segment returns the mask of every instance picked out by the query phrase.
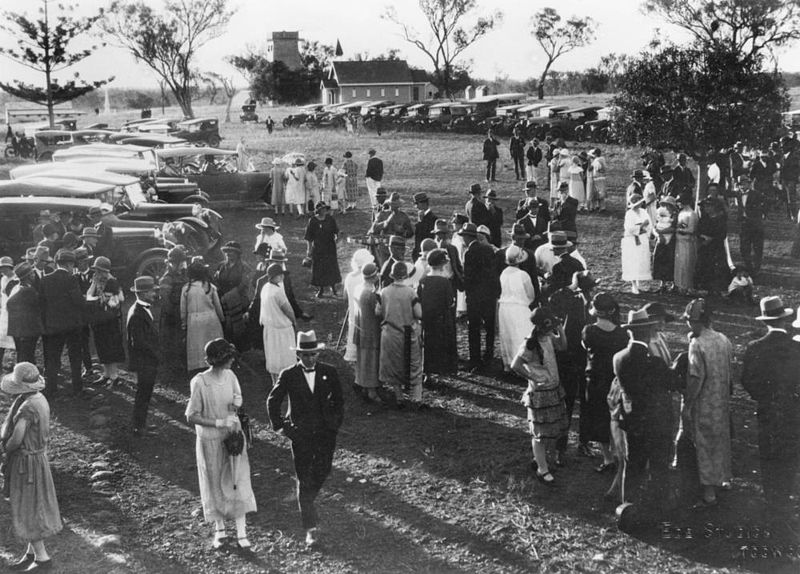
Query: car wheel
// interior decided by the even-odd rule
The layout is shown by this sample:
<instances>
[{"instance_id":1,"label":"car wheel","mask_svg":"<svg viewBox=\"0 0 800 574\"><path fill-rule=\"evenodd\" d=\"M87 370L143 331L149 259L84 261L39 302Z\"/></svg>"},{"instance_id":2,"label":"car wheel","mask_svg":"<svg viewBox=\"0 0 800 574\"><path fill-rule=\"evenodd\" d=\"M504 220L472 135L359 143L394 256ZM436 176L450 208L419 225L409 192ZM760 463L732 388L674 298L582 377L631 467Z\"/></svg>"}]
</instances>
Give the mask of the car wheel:
<instances>
[{"instance_id":1,"label":"car wheel","mask_svg":"<svg viewBox=\"0 0 800 574\"><path fill-rule=\"evenodd\" d=\"M214 135L207 137L207 142L210 147L214 147L215 148L219 145L221 140L220 140L219 136L215 135Z\"/></svg>"},{"instance_id":2,"label":"car wheel","mask_svg":"<svg viewBox=\"0 0 800 574\"><path fill-rule=\"evenodd\" d=\"M167 266L166 256L159 254L152 254L142 259L137 266L135 276L149 275L157 280L166 272Z\"/></svg>"},{"instance_id":3,"label":"car wheel","mask_svg":"<svg viewBox=\"0 0 800 574\"><path fill-rule=\"evenodd\" d=\"M17 157L17 152L14 147L10 146L6 146L5 150L4 151L4 156L7 158L12 158Z\"/></svg>"}]
</instances>

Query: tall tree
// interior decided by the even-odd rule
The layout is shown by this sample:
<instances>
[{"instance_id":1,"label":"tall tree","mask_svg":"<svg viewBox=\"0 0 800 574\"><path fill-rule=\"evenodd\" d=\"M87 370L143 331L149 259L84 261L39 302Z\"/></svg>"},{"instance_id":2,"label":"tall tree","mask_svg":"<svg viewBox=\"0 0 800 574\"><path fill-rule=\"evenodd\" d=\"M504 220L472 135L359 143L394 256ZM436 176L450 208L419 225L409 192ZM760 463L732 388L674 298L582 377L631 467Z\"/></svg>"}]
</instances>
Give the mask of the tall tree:
<instances>
[{"instance_id":1,"label":"tall tree","mask_svg":"<svg viewBox=\"0 0 800 574\"><path fill-rule=\"evenodd\" d=\"M753 59L772 53L774 49L784 46L800 38L800 0L645 0L644 5L646 11L660 16L669 22L690 32L694 40L705 46L712 47L720 46L731 52L738 52L744 60Z\"/></svg>"},{"instance_id":2,"label":"tall tree","mask_svg":"<svg viewBox=\"0 0 800 574\"><path fill-rule=\"evenodd\" d=\"M227 8L228 0L165 0L163 12L159 12L141 0L114 0L102 23L104 30L113 37L139 61L149 66L172 92L184 115L190 118L194 116L192 102L195 85L194 62L199 48L223 33L234 11Z\"/></svg>"},{"instance_id":3,"label":"tall tree","mask_svg":"<svg viewBox=\"0 0 800 574\"><path fill-rule=\"evenodd\" d=\"M547 57L547 62L541 74L538 89L538 99L544 99L544 85L551 67L556 60L564 54L591 43L594 38L597 25L595 21L589 17L581 18L574 16L562 22L562 18L554 8L546 7L534 15L531 20L532 34L543 49Z\"/></svg>"},{"instance_id":4,"label":"tall tree","mask_svg":"<svg viewBox=\"0 0 800 574\"><path fill-rule=\"evenodd\" d=\"M451 98L454 92L453 85L454 76L465 69L464 65L458 65L457 61L464 51L492 30L502 20L502 12L498 11L488 16L480 16L471 24L464 23L478 4L476 0L417 0L431 33L427 37L422 35L400 18L393 7L388 7L383 17L396 24L401 28L404 39L415 46L427 56L433 66L436 86L441 94Z\"/></svg>"},{"instance_id":5,"label":"tall tree","mask_svg":"<svg viewBox=\"0 0 800 574\"><path fill-rule=\"evenodd\" d=\"M58 15L52 15L48 0L40 0L39 19L31 19L27 15L10 12L3 12L3 23L0 28L16 40L16 48L0 47L0 54L22 65L44 74L44 86L37 86L16 80L12 83L0 82L1 89L18 98L45 105L47 109L50 127L54 127L54 105L72 100L109 82L114 78L88 83L80 79L78 73L74 74L74 79L61 83L53 75L83 60L92 54L99 46L70 51L70 43L77 38L88 33L102 16L102 12L95 16L77 19L69 14L75 9L73 5L58 4Z\"/></svg>"},{"instance_id":6,"label":"tall tree","mask_svg":"<svg viewBox=\"0 0 800 574\"><path fill-rule=\"evenodd\" d=\"M703 191L705 168L709 154L740 140L754 146L765 146L779 133L782 122L782 112L788 109L790 100L781 76L777 72L762 72L760 59L746 58L721 46L711 51L701 46L682 47L669 46L657 51L644 53L629 62L619 81L618 92L611 103L618 108L614 126L622 142L685 152L699 162L698 195Z\"/></svg>"},{"instance_id":7,"label":"tall tree","mask_svg":"<svg viewBox=\"0 0 800 574\"><path fill-rule=\"evenodd\" d=\"M238 90L234 84L232 77L222 75L222 74L214 72L208 72L202 76L209 82L213 82L215 86L221 86L226 98L226 105L224 123L230 123L230 111L233 99L233 98L238 92Z\"/></svg>"}]
</instances>

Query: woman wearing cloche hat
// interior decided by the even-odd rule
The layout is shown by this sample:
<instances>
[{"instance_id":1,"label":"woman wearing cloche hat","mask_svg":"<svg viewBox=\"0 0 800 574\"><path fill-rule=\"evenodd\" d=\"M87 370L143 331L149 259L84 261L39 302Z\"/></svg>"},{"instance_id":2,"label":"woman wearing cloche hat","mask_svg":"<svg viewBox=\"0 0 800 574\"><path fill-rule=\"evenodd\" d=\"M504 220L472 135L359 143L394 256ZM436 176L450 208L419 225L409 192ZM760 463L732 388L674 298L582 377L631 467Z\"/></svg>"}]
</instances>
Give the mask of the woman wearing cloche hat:
<instances>
[{"instance_id":1,"label":"woman wearing cloche hat","mask_svg":"<svg viewBox=\"0 0 800 574\"><path fill-rule=\"evenodd\" d=\"M45 383L36 366L27 362L16 363L12 373L4 377L0 383L1 390L15 398L0 431L0 440L6 453L5 495L9 500L12 527L15 535L27 544L26 554L9 568L13 570L42 571L51 568L52 562L43 540L57 533L63 528L56 494L48 460L47 449L50 431L50 409L47 400L40 391L45 388Z\"/></svg>"},{"instance_id":2,"label":"woman wearing cloche hat","mask_svg":"<svg viewBox=\"0 0 800 574\"><path fill-rule=\"evenodd\" d=\"M640 282L652 280L649 239L651 230L651 222L647 213L642 207L644 200L637 192L630 196L624 222L624 231L621 246L622 280L631 282L631 292L637 295L640 291Z\"/></svg>"},{"instance_id":3,"label":"woman wearing cloche hat","mask_svg":"<svg viewBox=\"0 0 800 574\"><path fill-rule=\"evenodd\" d=\"M102 385L111 382L119 385L118 365L126 360L122 334L122 315L121 308L124 301L124 296L122 288L116 278L111 275L111 263L109 259L103 256L98 256L93 263L94 274L90 285L86 293L87 309L91 310L89 317L99 361L103 370L103 375L97 382Z\"/></svg>"},{"instance_id":4,"label":"woman wearing cloche hat","mask_svg":"<svg viewBox=\"0 0 800 574\"><path fill-rule=\"evenodd\" d=\"M447 250L440 248L434 248L426 256L428 272L419 282L418 292L422 310L422 327L425 352L423 370L426 375L449 374L456 371L458 358L457 349L455 315L456 294L452 282L446 275L445 266L449 261Z\"/></svg>"}]
</instances>

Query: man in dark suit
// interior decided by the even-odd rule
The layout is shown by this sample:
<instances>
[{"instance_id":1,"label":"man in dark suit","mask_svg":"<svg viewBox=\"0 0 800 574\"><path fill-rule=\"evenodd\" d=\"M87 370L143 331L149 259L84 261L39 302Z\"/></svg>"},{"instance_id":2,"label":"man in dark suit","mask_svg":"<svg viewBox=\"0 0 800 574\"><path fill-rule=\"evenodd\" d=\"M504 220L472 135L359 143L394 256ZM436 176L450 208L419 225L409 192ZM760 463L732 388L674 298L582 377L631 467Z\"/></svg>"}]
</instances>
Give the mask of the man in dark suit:
<instances>
[{"instance_id":1,"label":"man in dark suit","mask_svg":"<svg viewBox=\"0 0 800 574\"><path fill-rule=\"evenodd\" d=\"M766 197L762 191L751 188L751 183L748 175L741 175L738 181L740 193L738 199L740 230L740 253L747 269L751 276L755 277L759 274L763 257L764 241L764 220L767 209Z\"/></svg>"},{"instance_id":2,"label":"man in dark suit","mask_svg":"<svg viewBox=\"0 0 800 574\"><path fill-rule=\"evenodd\" d=\"M76 261L75 275L78 279L81 293L85 296L92 282L94 270L91 266L91 262L88 250L82 246L74 250ZM93 369L93 361L89 342L91 333L88 323L81 328L81 349L84 377L89 376Z\"/></svg>"},{"instance_id":3,"label":"man in dark suit","mask_svg":"<svg viewBox=\"0 0 800 574\"><path fill-rule=\"evenodd\" d=\"M129 370L137 374L137 388L133 412L133 435L138 436L148 434L146 424L147 411L155 383L161 356L158 331L151 310L151 305L157 298L155 280L147 275L135 278L132 290L136 296L136 301L131 307L128 313L126 326L129 358Z\"/></svg>"},{"instance_id":4,"label":"man in dark suit","mask_svg":"<svg viewBox=\"0 0 800 574\"><path fill-rule=\"evenodd\" d=\"M677 389L680 377L659 358L650 354L649 345L652 330L658 322L644 310L629 311L627 323L621 326L631 332L631 340L626 348L616 353L613 358L613 369L623 392L620 408L621 426L627 433L628 456L623 489L624 502L633 503L635 511L620 513L620 528L624 529L644 520L656 520L668 500L668 481L672 439L673 419L671 390Z\"/></svg>"},{"instance_id":5,"label":"man in dark suit","mask_svg":"<svg viewBox=\"0 0 800 574\"><path fill-rule=\"evenodd\" d=\"M381 287L385 287L393 282L391 275L391 269L396 262L405 260L405 251L406 247L404 237L393 235L388 240L390 255L381 268Z\"/></svg>"},{"instance_id":6,"label":"man in dark suit","mask_svg":"<svg viewBox=\"0 0 800 574\"><path fill-rule=\"evenodd\" d=\"M477 227L481 225L488 225L489 219L488 210L483 200L483 192L481 186L477 183L471 185L469 192L470 198L465 205L465 212L469 222L473 223Z\"/></svg>"},{"instance_id":7,"label":"man in dark suit","mask_svg":"<svg viewBox=\"0 0 800 574\"><path fill-rule=\"evenodd\" d=\"M734 145L729 157L730 171L730 177L732 182L736 182L741 175L745 175L747 172L745 165L746 160L743 154L744 147L743 142L737 141Z\"/></svg>"},{"instance_id":8,"label":"man in dark suit","mask_svg":"<svg viewBox=\"0 0 800 574\"><path fill-rule=\"evenodd\" d=\"M422 241L427 238L434 239L433 232L437 218L431 210L429 206L429 198L426 192L414 193L413 200L418 212L418 221L414 227L414 246L412 252L412 261L416 261L420 254L420 246Z\"/></svg>"},{"instance_id":9,"label":"man in dark suit","mask_svg":"<svg viewBox=\"0 0 800 574\"><path fill-rule=\"evenodd\" d=\"M317 343L315 331L298 332L296 349L299 363L282 371L267 400L267 409L271 424L275 431L283 430L283 434L292 441L292 453L297 480L297 493L302 525L306 532L306 544L311 547L317 543L316 535L318 519L314 501L331 470L338 430L343 420L343 396L336 368L317 362L319 351L325 346ZM282 403L288 395L289 405L285 418L281 413Z\"/></svg>"},{"instance_id":10,"label":"man in dark suit","mask_svg":"<svg viewBox=\"0 0 800 574\"><path fill-rule=\"evenodd\" d=\"M105 211L100 207L92 207L88 214L91 222L97 232L98 240L91 253L94 256L104 256L112 259L113 231L107 219L107 218L114 214Z\"/></svg>"},{"instance_id":11,"label":"man in dark suit","mask_svg":"<svg viewBox=\"0 0 800 574\"><path fill-rule=\"evenodd\" d=\"M527 161L527 178L528 182L532 182L535 184L538 177L538 173L539 165L543 158L543 153L539 145L538 139L534 138L527 149L526 155Z\"/></svg>"},{"instance_id":12,"label":"man in dark suit","mask_svg":"<svg viewBox=\"0 0 800 574\"><path fill-rule=\"evenodd\" d=\"M446 276L450 279L454 290L463 290L463 267L460 254L458 250L450 241L452 231L448 222L444 219L437 219L434 226L433 232L437 247L443 249L447 252L448 260L444 268Z\"/></svg>"},{"instance_id":13,"label":"man in dark suit","mask_svg":"<svg viewBox=\"0 0 800 574\"><path fill-rule=\"evenodd\" d=\"M365 176L372 207L374 208L376 204L376 196L377 190L380 186L384 173L384 168L382 160L376 157L376 150L372 148L368 150L369 159L367 163Z\"/></svg>"},{"instance_id":14,"label":"man in dark suit","mask_svg":"<svg viewBox=\"0 0 800 574\"><path fill-rule=\"evenodd\" d=\"M793 507L791 497L800 465L800 377L800 343L793 340L787 331L794 310L785 307L779 296L764 297L760 302L761 316L755 317L767 326L767 334L748 344L743 359L741 383L744 388L757 403L759 454L764 495L771 512L781 520L792 519ZM800 318L792 326L800 329Z\"/></svg>"},{"instance_id":15,"label":"man in dark suit","mask_svg":"<svg viewBox=\"0 0 800 574\"><path fill-rule=\"evenodd\" d=\"M52 265L53 261L49 248L45 246L37 246L33 253L33 265L32 286L38 290L41 290L41 280L46 274L50 273L55 269Z\"/></svg>"},{"instance_id":16,"label":"man in dark suit","mask_svg":"<svg viewBox=\"0 0 800 574\"><path fill-rule=\"evenodd\" d=\"M687 155L684 153L679 153L677 157L678 165L673 166L673 179L677 188L676 190L679 198L684 191L690 191L694 194L695 182L695 178L691 170L687 165ZM643 194L641 190L637 193Z\"/></svg>"},{"instance_id":17,"label":"man in dark suit","mask_svg":"<svg viewBox=\"0 0 800 574\"><path fill-rule=\"evenodd\" d=\"M71 374L73 395L82 394L81 363L82 358L81 345L81 331L84 321L84 308L85 300L74 272L76 260L74 252L61 249L56 255L56 269L42 278L40 282L40 290L43 324L43 345L46 380L45 395L52 400L57 392L57 379L61 364L61 357L65 344L67 347Z\"/></svg>"},{"instance_id":18,"label":"man in dark suit","mask_svg":"<svg viewBox=\"0 0 800 574\"><path fill-rule=\"evenodd\" d=\"M518 201L515 214L515 221L518 221L528 215L530 200L535 199L540 210L540 214L545 220L549 222L550 216L549 202L545 199L537 197L537 185L535 181L527 181L523 190L525 197L524 197Z\"/></svg>"},{"instance_id":19,"label":"man in dark suit","mask_svg":"<svg viewBox=\"0 0 800 574\"><path fill-rule=\"evenodd\" d=\"M500 294L499 276L497 272L494 251L490 245L480 243L477 239L477 227L472 223L465 223L459 233L462 237L466 246L464 257L464 289L466 296L468 327L469 363L471 369L481 369L494 358L494 349L497 300ZM485 352L481 356L481 327L485 328L486 334Z\"/></svg>"},{"instance_id":20,"label":"man in dark suit","mask_svg":"<svg viewBox=\"0 0 800 574\"><path fill-rule=\"evenodd\" d=\"M501 245L501 236L503 221L503 212L501 208L497 206L498 197L495 191L490 189L485 196L488 215L488 222L486 225L490 231L490 235L489 242L499 249Z\"/></svg>"},{"instance_id":21,"label":"man in dark suit","mask_svg":"<svg viewBox=\"0 0 800 574\"><path fill-rule=\"evenodd\" d=\"M483 143L483 158L486 162L486 177L485 179L487 183L496 181L496 164L499 157L499 152L498 147L500 143L494 136L492 130L489 130L486 138Z\"/></svg>"},{"instance_id":22,"label":"man in dark suit","mask_svg":"<svg viewBox=\"0 0 800 574\"><path fill-rule=\"evenodd\" d=\"M536 197L532 197L527 200L526 209L526 215L517 221L517 225L521 226L528 236L525 240L525 248L533 252L541 245L547 242L549 217L545 217L545 212Z\"/></svg>"},{"instance_id":23,"label":"man in dark suit","mask_svg":"<svg viewBox=\"0 0 800 574\"><path fill-rule=\"evenodd\" d=\"M569 195L569 184L562 181L559 187L560 201L560 205L557 211L556 219L551 226L551 230L571 231L577 233L577 224L576 222L579 203L577 199Z\"/></svg>"}]
</instances>

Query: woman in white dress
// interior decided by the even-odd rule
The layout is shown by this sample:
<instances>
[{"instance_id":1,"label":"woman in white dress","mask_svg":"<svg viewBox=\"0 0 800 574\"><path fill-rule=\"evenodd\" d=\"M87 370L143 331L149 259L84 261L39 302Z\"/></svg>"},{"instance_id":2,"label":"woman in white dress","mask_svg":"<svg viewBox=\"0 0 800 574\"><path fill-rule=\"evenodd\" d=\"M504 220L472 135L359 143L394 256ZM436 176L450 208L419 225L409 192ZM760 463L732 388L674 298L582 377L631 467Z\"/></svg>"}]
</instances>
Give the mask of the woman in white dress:
<instances>
[{"instance_id":1,"label":"woman in white dress","mask_svg":"<svg viewBox=\"0 0 800 574\"><path fill-rule=\"evenodd\" d=\"M296 206L299 218L305 213L306 203L306 170L304 160L298 157L292 167L287 168L286 173L285 196L285 201L288 207L290 214L293 206Z\"/></svg>"},{"instance_id":2,"label":"woman in white dress","mask_svg":"<svg viewBox=\"0 0 800 574\"><path fill-rule=\"evenodd\" d=\"M467 311L465 293L463 290L458 290L456 297L456 314L457 318L466 316ZM465 247L462 237L457 233L453 233L450 241L457 251L463 269L463 262ZM456 215L453 220L454 229L460 229L462 224L467 221L466 217Z\"/></svg>"},{"instance_id":3,"label":"woman in white dress","mask_svg":"<svg viewBox=\"0 0 800 574\"><path fill-rule=\"evenodd\" d=\"M193 262L187 269L188 283L182 288L181 297L181 315L182 327L186 333L187 367L189 372L202 369L206 366L205 357L205 347L207 343L215 339L223 337L222 325L224 317L216 287L212 283L206 266L199 262Z\"/></svg>"},{"instance_id":4,"label":"woman in white dress","mask_svg":"<svg viewBox=\"0 0 800 574\"><path fill-rule=\"evenodd\" d=\"M572 156L568 169L569 179L569 196L577 200L581 210L586 210L586 193L584 181L584 171L579 156Z\"/></svg>"},{"instance_id":5,"label":"woman in white dress","mask_svg":"<svg viewBox=\"0 0 800 574\"><path fill-rule=\"evenodd\" d=\"M282 284L284 273L282 265L278 263L271 263L267 269L268 283L261 289L261 304L259 321L263 328L263 345L267 372L271 375L273 384L277 381L278 376L282 370L295 364L296 357L292 347L295 341L295 331L296 319Z\"/></svg>"},{"instance_id":6,"label":"woman in white dress","mask_svg":"<svg viewBox=\"0 0 800 574\"><path fill-rule=\"evenodd\" d=\"M3 360L6 349L14 350L15 346L13 338L8 335L8 313L6 307L7 301L10 296L10 289L6 288L14 278L13 267L13 259L8 256L0 258L0 369L2 366Z\"/></svg>"},{"instance_id":7,"label":"woman in white dress","mask_svg":"<svg viewBox=\"0 0 800 574\"><path fill-rule=\"evenodd\" d=\"M499 301L497 314L502 358L505 372L509 372L514 358L521 344L530 333L530 305L534 302L535 292L529 273L519 269L519 265L528 259L528 252L512 244L505 250L505 257L507 266L500 275L501 295Z\"/></svg>"},{"instance_id":8,"label":"woman in white dress","mask_svg":"<svg viewBox=\"0 0 800 574\"><path fill-rule=\"evenodd\" d=\"M364 281L362 273L362 268L368 263L374 263L374 256L366 249L361 248L355 251L351 260L351 271L344 279L343 284L343 288L348 304L348 327L346 347L344 358L347 361L353 362L357 360L357 348L354 341L356 326L356 317L359 299Z\"/></svg>"},{"instance_id":9,"label":"woman in white dress","mask_svg":"<svg viewBox=\"0 0 800 574\"><path fill-rule=\"evenodd\" d=\"M648 214L642 207L644 200L640 194L632 194L628 203L624 221L624 233L621 242L622 272L622 280L631 282L631 293L639 294L640 281L650 281L652 276L649 237L651 232L651 223Z\"/></svg>"}]
</instances>

